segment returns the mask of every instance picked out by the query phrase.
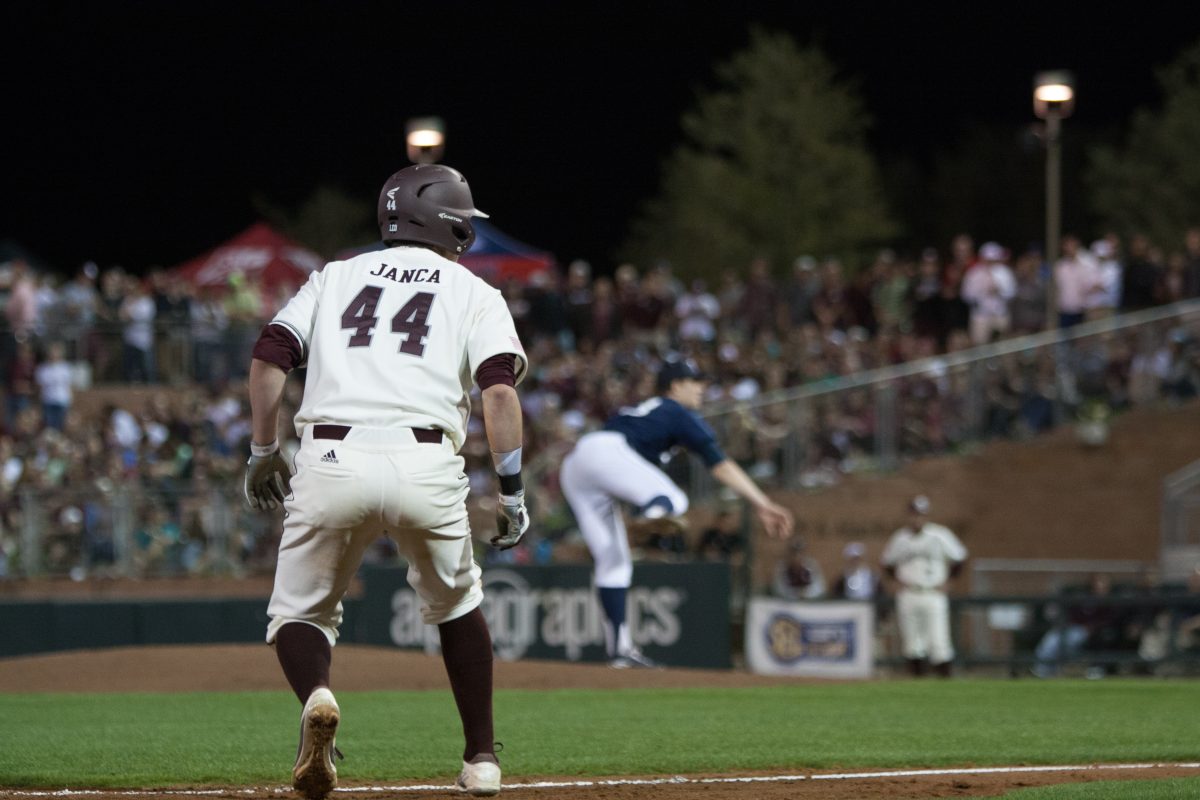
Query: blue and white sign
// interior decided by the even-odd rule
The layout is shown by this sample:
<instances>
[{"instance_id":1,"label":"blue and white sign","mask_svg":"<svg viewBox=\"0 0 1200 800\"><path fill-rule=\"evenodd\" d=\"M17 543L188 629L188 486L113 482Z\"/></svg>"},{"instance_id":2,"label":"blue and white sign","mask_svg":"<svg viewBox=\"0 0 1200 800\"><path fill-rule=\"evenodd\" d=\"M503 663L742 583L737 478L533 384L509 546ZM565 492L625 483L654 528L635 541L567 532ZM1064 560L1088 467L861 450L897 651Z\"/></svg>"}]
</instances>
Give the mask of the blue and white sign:
<instances>
[{"instance_id":1,"label":"blue and white sign","mask_svg":"<svg viewBox=\"0 0 1200 800\"><path fill-rule=\"evenodd\" d=\"M873 670L874 612L872 604L863 602L799 602L754 598L749 605L745 630L745 652L748 669L758 674L838 678L870 678Z\"/></svg>"}]
</instances>

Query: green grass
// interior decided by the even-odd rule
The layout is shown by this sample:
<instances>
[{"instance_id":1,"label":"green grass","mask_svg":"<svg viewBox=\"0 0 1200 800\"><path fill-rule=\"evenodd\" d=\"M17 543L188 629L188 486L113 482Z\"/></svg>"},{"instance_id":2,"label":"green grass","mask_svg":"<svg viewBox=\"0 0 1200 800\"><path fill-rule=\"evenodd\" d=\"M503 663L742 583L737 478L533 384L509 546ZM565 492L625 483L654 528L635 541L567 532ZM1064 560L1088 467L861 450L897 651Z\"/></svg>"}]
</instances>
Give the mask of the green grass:
<instances>
[{"instance_id":1,"label":"green grass","mask_svg":"<svg viewBox=\"0 0 1200 800\"><path fill-rule=\"evenodd\" d=\"M764 769L816 769L1195 760L1200 754L1200 683L1187 681L964 681L892 682L734 689L503 691L496 698L497 738L508 745L502 755L506 776L664 774ZM0 786L119 787L215 784L282 784L288 780L298 730L299 704L283 693L200 693L194 694L0 695ZM338 768L344 781L450 780L461 750L461 732L450 693L340 692L343 722L338 744L348 757Z\"/></svg>"},{"instance_id":2,"label":"green grass","mask_svg":"<svg viewBox=\"0 0 1200 800\"><path fill-rule=\"evenodd\" d=\"M1128 800L1133 797L1139 800L1193 800L1200 797L1200 778L1178 778L1176 779L1119 781L1067 784L1017 790L989 800Z\"/></svg>"}]
</instances>

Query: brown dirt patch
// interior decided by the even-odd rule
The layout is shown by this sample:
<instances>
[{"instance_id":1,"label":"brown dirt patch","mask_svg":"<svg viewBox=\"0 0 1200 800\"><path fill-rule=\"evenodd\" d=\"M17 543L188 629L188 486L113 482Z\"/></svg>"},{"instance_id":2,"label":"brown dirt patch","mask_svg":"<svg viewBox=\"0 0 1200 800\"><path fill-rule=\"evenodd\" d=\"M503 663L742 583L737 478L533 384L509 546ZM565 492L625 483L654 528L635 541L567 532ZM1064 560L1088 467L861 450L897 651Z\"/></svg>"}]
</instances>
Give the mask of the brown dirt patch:
<instances>
[{"instance_id":1,"label":"brown dirt patch","mask_svg":"<svg viewBox=\"0 0 1200 800\"><path fill-rule=\"evenodd\" d=\"M508 798L566 797L572 800L625 800L629 798L732 800L803 798L846 800L853 798L929 798L994 796L1020 787L1088 781L1200 776L1200 770L1180 767L1159 767L1150 769L1092 769L1064 772L1017 772L1009 774L906 776L813 780L809 773L736 773L731 775L687 777L770 777L800 774L810 775L806 780L704 783L684 782L648 785L612 785L531 787L518 785L543 781L559 783L576 779L569 776L512 776L502 795ZM286 686L271 650L266 644L129 648L25 656L0 660L0 692L115 691L209 691L284 690ZM705 686L726 687L769 685L796 680L737 672L673 669L657 671L615 671L603 666L550 662L497 662L496 681L499 688L544 689L581 687L606 688ZM445 690L448 686L439 657L381 647L345 645L335 648L335 688L343 690ZM228 791L206 796L262 800L292 796L280 788L230 787ZM401 789L386 794L402 798L444 797L451 793L448 775L445 788ZM86 796L91 800L128 800L129 795L103 791ZM358 791L338 792L337 797L381 797L380 791ZM190 797L183 792L164 790L143 795L157 797ZM0 790L0 798L25 799L28 794Z\"/></svg>"},{"instance_id":2,"label":"brown dirt patch","mask_svg":"<svg viewBox=\"0 0 1200 800\"><path fill-rule=\"evenodd\" d=\"M284 690L288 689L270 646L230 644L209 646L193 645L118 648L14 657L0 660L0 692L167 692ZM528 660L515 662L496 661L495 681L498 688L513 689L705 687L736 687L770 685L793 680L733 671L675 669L650 671L612 670L603 665ZM335 690L355 691L378 690L440 690L449 688L440 657L391 648L360 645L339 645L334 649L333 676Z\"/></svg>"}]
</instances>

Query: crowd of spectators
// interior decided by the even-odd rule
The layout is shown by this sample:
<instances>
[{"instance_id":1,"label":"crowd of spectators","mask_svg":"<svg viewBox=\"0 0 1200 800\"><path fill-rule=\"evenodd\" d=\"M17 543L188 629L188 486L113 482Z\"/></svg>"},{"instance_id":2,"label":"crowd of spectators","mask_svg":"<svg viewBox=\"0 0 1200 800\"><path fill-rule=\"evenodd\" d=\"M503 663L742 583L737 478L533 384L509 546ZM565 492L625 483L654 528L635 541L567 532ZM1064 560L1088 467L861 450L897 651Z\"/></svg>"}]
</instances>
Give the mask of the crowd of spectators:
<instances>
[{"instance_id":1,"label":"crowd of spectators","mask_svg":"<svg viewBox=\"0 0 1200 800\"><path fill-rule=\"evenodd\" d=\"M527 417L526 470L535 479L529 491L540 534L504 557L521 561L548 560L574 527L557 487L557 465L579 435L622 407L653 395L655 370L666 352L692 355L710 378L708 401L748 401L785 387L816 386L860 371L956 352L1006 336L1037 332L1047 327L1047 297L1054 297L1059 326L1200 296L1200 228L1177 250L1158 250L1140 236L1124 244L1110 235L1085 248L1076 237L1065 237L1062 260L1049 269L1037 252L1013 252L993 241L978 248L968 235L956 236L945 254L930 248L910 259L886 250L854 273L836 259L798 258L784 270L760 258L711 285L702 280L682 281L666 263L643 269L623 263L609 277L580 261L502 287L533 366L521 392ZM197 290L169 272L153 271L144 278L88 263L65 283L16 261L0 267L0 300L7 324L0 348L5 433L0 438L0 569L11 569L23 522L22 489L39 492L39 511L61 541L46 549L48 566L93 571L112 561L113 503L104 494L139 488L141 499L129 508L133 550L146 570L197 571L213 568L215 529L227 526L220 553L247 568L270 563L270 536L277 525L242 517L217 519L206 498L215 490L235 505L249 427L243 380L257 332L296 288L284 286L269 291L238 274L222 289ZM1185 399L1200 392L1200 356L1194 323L1149 338L1113 335L1074 349L1067 381L1059 352L1049 348L990 361L982 375L936 367L900 383L896 397L899 449L904 455L944 452L981 437L1026 435L1052 426L1064 406L1079 407L1090 397L1114 409L1161 397ZM870 463L877 443L875 395L863 388L819 397L795 411L776 404L722 417L717 428L729 453L768 486L790 468L809 486ZM480 513L493 495L491 462L480 419L473 418L463 452ZM106 408L74 409L73 391L88 385L145 384L157 390ZM673 548L710 557L729 548L728 532ZM293 411L302 386L293 380L288 401Z\"/></svg>"}]
</instances>

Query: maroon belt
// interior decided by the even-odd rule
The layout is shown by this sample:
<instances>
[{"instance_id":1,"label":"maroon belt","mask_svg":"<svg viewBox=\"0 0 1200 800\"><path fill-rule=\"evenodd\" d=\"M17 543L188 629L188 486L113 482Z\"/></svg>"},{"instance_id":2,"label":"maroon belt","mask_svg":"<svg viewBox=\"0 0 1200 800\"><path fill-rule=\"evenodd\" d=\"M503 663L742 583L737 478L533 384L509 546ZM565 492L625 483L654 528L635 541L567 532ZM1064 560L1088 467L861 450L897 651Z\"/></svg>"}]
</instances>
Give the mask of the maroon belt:
<instances>
[{"instance_id":1,"label":"maroon belt","mask_svg":"<svg viewBox=\"0 0 1200 800\"><path fill-rule=\"evenodd\" d=\"M313 429L313 439L344 440L351 430L350 426L331 424L314 424ZM443 439L443 432L439 429L431 429L411 428L415 438L420 443L441 443Z\"/></svg>"}]
</instances>

